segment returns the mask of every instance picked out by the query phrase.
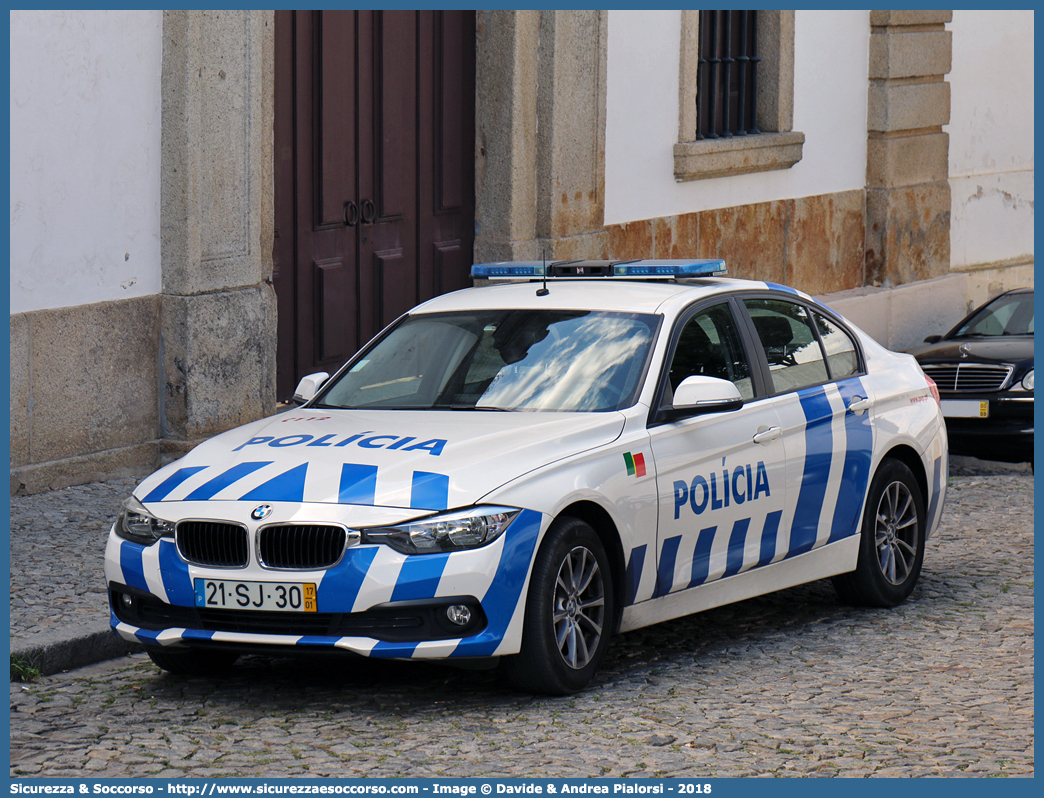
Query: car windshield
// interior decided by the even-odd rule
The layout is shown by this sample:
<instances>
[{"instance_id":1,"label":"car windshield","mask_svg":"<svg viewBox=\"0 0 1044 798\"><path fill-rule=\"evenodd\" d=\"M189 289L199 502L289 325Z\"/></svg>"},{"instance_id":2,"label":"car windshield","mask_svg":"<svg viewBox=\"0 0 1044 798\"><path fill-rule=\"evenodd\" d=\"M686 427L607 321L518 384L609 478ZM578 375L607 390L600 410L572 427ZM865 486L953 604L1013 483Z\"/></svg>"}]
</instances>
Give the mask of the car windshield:
<instances>
[{"instance_id":1,"label":"car windshield","mask_svg":"<svg viewBox=\"0 0 1044 798\"><path fill-rule=\"evenodd\" d=\"M1033 293L1019 293L1002 296L985 306L964 323L952 334L952 338L992 336L1033 335L1034 318Z\"/></svg>"},{"instance_id":2,"label":"car windshield","mask_svg":"<svg viewBox=\"0 0 1044 798\"><path fill-rule=\"evenodd\" d=\"M577 310L491 310L410 316L360 356L352 366L319 395L316 406L350 409L413 409L571 411L612 411L634 404L660 317L650 315Z\"/></svg>"}]
</instances>

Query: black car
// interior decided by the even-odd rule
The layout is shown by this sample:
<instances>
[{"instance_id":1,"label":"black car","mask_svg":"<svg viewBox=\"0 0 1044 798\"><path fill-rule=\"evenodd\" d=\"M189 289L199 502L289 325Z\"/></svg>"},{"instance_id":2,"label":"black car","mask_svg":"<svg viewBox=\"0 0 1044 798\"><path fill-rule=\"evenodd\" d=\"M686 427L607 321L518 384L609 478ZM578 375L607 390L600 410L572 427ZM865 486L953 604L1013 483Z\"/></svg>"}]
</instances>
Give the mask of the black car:
<instances>
[{"instance_id":1,"label":"black car","mask_svg":"<svg viewBox=\"0 0 1044 798\"><path fill-rule=\"evenodd\" d=\"M979 307L943 336L930 336L924 340L927 345L911 350L925 373L937 383L947 427L950 453L1006 462L1033 462L1034 315L1033 288L1008 291Z\"/></svg>"}]
</instances>

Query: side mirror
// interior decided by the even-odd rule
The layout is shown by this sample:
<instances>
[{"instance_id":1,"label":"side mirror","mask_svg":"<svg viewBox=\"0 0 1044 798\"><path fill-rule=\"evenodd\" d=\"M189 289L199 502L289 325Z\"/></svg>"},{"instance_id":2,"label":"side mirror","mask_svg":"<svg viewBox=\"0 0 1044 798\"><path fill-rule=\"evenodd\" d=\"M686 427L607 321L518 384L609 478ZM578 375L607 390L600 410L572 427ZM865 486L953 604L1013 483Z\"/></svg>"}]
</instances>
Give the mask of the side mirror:
<instances>
[{"instance_id":1,"label":"side mirror","mask_svg":"<svg viewBox=\"0 0 1044 798\"><path fill-rule=\"evenodd\" d=\"M297 404L303 404L313 398L321 387L329 377L328 372L320 372L305 376L300 381L295 391L292 401Z\"/></svg>"},{"instance_id":2,"label":"side mirror","mask_svg":"<svg viewBox=\"0 0 1044 798\"><path fill-rule=\"evenodd\" d=\"M694 375L683 380L674 391L673 406L660 409L658 416L659 421L672 421L707 413L733 411L743 406L743 400L737 388L732 382L713 377Z\"/></svg>"},{"instance_id":3,"label":"side mirror","mask_svg":"<svg viewBox=\"0 0 1044 798\"><path fill-rule=\"evenodd\" d=\"M942 339L942 335L930 335L924 339L924 344L933 344L938 342Z\"/></svg>"}]
</instances>

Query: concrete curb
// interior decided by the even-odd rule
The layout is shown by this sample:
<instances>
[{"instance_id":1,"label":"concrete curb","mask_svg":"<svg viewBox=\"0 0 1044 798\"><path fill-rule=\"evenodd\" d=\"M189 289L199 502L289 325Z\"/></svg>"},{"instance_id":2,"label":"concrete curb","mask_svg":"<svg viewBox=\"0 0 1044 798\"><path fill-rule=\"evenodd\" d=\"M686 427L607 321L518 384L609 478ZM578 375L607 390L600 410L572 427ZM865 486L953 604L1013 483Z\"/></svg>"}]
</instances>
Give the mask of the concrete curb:
<instances>
[{"instance_id":1,"label":"concrete curb","mask_svg":"<svg viewBox=\"0 0 1044 798\"><path fill-rule=\"evenodd\" d=\"M12 638L11 643L11 657L29 663L44 675L48 675L100 662L143 650L140 645L123 640L106 624L86 624L73 627L64 627L22 638Z\"/></svg>"}]
</instances>

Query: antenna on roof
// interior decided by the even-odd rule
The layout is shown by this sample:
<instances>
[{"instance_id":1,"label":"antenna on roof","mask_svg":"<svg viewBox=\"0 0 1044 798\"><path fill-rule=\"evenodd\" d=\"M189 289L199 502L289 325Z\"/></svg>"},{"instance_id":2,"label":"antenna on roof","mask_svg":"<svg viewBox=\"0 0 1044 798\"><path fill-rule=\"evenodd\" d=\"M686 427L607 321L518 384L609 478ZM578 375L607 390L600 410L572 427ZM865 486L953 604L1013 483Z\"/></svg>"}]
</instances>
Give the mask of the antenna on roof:
<instances>
[{"instance_id":1,"label":"antenna on roof","mask_svg":"<svg viewBox=\"0 0 1044 798\"><path fill-rule=\"evenodd\" d=\"M541 288L536 291L536 296L540 297L549 295L549 291L546 286L547 269L546 262L546 250L542 248L542 260L543 264L542 268L543 276L543 284Z\"/></svg>"}]
</instances>

